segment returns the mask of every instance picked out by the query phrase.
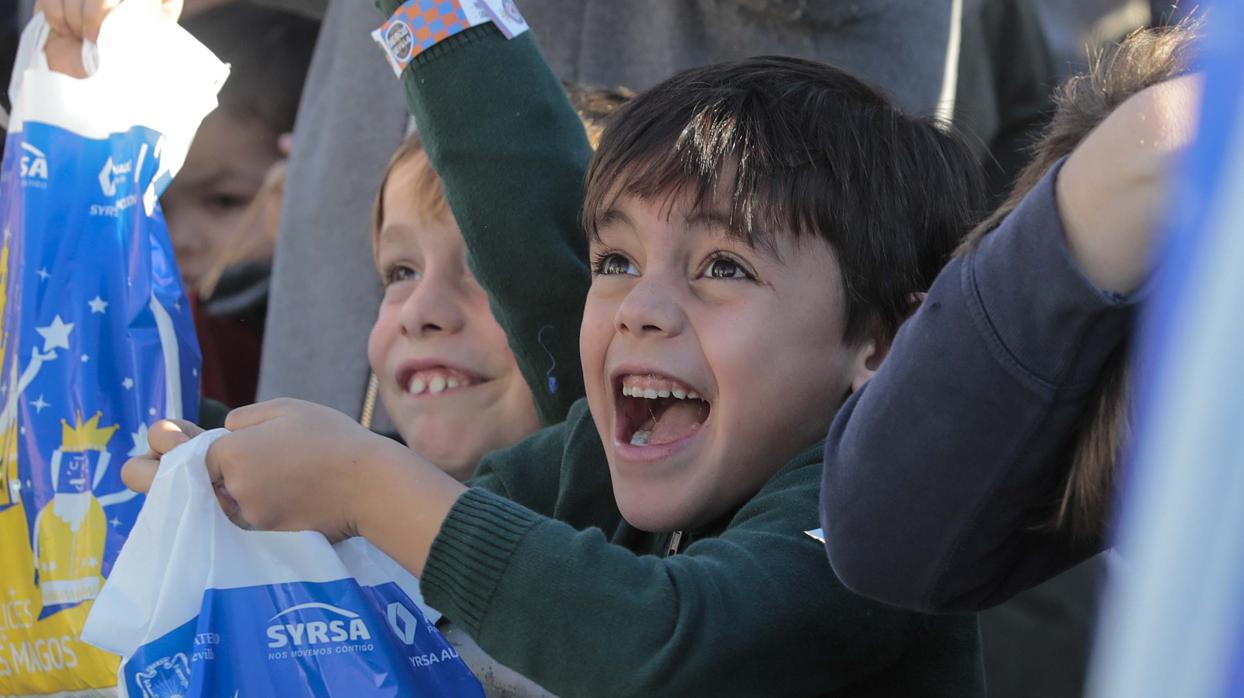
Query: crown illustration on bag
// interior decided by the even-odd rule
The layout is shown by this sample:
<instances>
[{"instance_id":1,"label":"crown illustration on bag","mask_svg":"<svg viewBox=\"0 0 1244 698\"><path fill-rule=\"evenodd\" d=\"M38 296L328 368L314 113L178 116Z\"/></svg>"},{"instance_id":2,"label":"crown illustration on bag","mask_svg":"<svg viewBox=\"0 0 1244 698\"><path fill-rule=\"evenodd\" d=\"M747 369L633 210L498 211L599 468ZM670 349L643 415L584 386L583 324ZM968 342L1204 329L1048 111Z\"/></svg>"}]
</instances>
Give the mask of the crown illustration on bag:
<instances>
[{"instance_id":1,"label":"crown illustration on bag","mask_svg":"<svg viewBox=\"0 0 1244 698\"><path fill-rule=\"evenodd\" d=\"M81 413L77 413L75 419L76 425L72 428L66 420L62 419L62 440L61 451L68 452L105 451L109 440L118 429L119 425L101 428L98 425L103 412L97 412L91 419L83 423Z\"/></svg>"}]
</instances>

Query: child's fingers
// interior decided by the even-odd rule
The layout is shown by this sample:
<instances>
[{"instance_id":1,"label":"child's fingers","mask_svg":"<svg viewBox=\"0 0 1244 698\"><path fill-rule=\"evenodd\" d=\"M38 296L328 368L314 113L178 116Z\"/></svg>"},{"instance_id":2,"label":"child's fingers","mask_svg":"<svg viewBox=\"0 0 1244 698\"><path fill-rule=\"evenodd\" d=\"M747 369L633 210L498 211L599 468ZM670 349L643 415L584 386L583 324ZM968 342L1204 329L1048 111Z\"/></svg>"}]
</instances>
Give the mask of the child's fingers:
<instances>
[{"instance_id":1,"label":"child's fingers","mask_svg":"<svg viewBox=\"0 0 1244 698\"><path fill-rule=\"evenodd\" d=\"M222 463L227 456L224 455L228 448L228 442L233 435L227 434L211 444L205 457L205 462L210 480L219 491L225 488L221 471Z\"/></svg>"},{"instance_id":2,"label":"child's fingers","mask_svg":"<svg viewBox=\"0 0 1244 698\"><path fill-rule=\"evenodd\" d=\"M161 420L152 425L148 432L148 442L150 447L155 454L165 454L194 437L203 432L202 428L190 422L183 420Z\"/></svg>"},{"instance_id":3,"label":"child's fingers","mask_svg":"<svg viewBox=\"0 0 1244 698\"><path fill-rule=\"evenodd\" d=\"M67 0L38 0L34 11L43 13L48 24L53 31L60 34L68 36L70 32L65 20L65 10L64 5Z\"/></svg>"},{"instance_id":4,"label":"child's fingers","mask_svg":"<svg viewBox=\"0 0 1244 698\"><path fill-rule=\"evenodd\" d=\"M149 491L159 466L159 456L153 453L149 453L142 456L129 459L123 466L121 472L121 479L127 487L136 492L145 493Z\"/></svg>"},{"instance_id":5,"label":"child's fingers","mask_svg":"<svg viewBox=\"0 0 1244 698\"><path fill-rule=\"evenodd\" d=\"M74 38L83 38L83 34L84 14L86 9L84 5L87 0L63 0L64 4L64 21L67 33Z\"/></svg>"},{"instance_id":6,"label":"child's fingers","mask_svg":"<svg viewBox=\"0 0 1244 698\"><path fill-rule=\"evenodd\" d=\"M247 451L247 435L232 433L223 436L215 441L208 450L205 459L206 468L220 506L229 519L240 527L250 529L251 525L243 514L241 500L246 500L248 477L238 471L240 460L239 456Z\"/></svg>"},{"instance_id":7,"label":"child's fingers","mask_svg":"<svg viewBox=\"0 0 1244 698\"><path fill-rule=\"evenodd\" d=\"M48 67L51 71L58 72L77 78L83 78L87 75L81 59L82 41L68 35L53 31L47 40L45 51Z\"/></svg>"},{"instance_id":8,"label":"child's fingers","mask_svg":"<svg viewBox=\"0 0 1244 698\"><path fill-rule=\"evenodd\" d=\"M83 5L82 14L82 37L93 42L97 42L102 23L106 16L119 4L120 0L69 0L78 2Z\"/></svg>"},{"instance_id":9,"label":"child's fingers","mask_svg":"<svg viewBox=\"0 0 1244 698\"><path fill-rule=\"evenodd\" d=\"M197 424L183 419L169 418L160 421L165 422L179 430L189 438L193 438L207 431Z\"/></svg>"},{"instance_id":10,"label":"child's fingers","mask_svg":"<svg viewBox=\"0 0 1244 698\"><path fill-rule=\"evenodd\" d=\"M260 424L286 414L297 401L287 398L276 399L237 408L231 411L227 416L225 422L225 428L231 431L235 431Z\"/></svg>"},{"instance_id":11,"label":"child's fingers","mask_svg":"<svg viewBox=\"0 0 1244 698\"><path fill-rule=\"evenodd\" d=\"M249 530L254 527L241 516L241 507L224 486L223 483L218 482L214 484L214 491L219 504L222 510L231 521L240 528Z\"/></svg>"}]
</instances>

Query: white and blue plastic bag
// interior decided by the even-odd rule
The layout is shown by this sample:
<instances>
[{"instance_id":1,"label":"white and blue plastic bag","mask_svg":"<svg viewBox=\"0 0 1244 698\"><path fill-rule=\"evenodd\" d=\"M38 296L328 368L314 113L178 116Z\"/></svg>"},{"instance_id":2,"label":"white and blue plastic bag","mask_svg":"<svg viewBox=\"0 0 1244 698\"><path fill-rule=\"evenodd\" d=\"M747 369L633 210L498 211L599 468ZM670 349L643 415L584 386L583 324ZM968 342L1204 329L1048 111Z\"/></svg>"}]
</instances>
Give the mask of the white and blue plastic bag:
<instances>
[{"instance_id":1,"label":"white and blue plastic bag","mask_svg":"<svg viewBox=\"0 0 1244 698\"><path fill-rule=\"evenodd\" d=\"M331 697L396 696L483 696L479 682L433 624L440 615L422 604L416 579L375 547L358 538L333 545L315 532L268 532L244 530L230 522L217 502L204 465L207 449L225 430L216 430L197 437L164 457L144 507L88 620L82 639L123 657L118 681L121 696L136 698L236 696Z\"/></svg>"},{"instance_id":2,"label":"white and blue plastic bag","mask_svg":"<svg viewBox=\"0 0 1244 698\"><path fill-rule=\"evenodd\" d=\"M198 402L199 351L158 198L181 165L202 118L213 109L228 68L177 25L136 2L125 2L104 21L97 45L84 45L83 58L91 76L80 80L48 70L43 50L49 28L38 14L23 33L10 88L13 107L0 175L0 516L0 696L106 692L116 683L116 658L80 642L77 636L142 504L142 497L126 489L119 477L120 465L145 442L147 426L164 416L194 418Z\"/></svg>"}]
</instances>

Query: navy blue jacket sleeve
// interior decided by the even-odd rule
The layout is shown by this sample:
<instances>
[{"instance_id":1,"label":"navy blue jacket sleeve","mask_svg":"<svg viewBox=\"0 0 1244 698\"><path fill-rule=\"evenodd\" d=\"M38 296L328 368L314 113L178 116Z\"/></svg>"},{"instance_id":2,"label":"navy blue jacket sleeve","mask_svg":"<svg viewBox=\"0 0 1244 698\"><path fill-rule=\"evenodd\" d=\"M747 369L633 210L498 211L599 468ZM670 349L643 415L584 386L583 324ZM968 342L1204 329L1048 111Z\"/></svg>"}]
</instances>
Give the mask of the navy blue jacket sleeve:
<instances>
[{"instance_id":1,"label":"navy blue jacket sleeve","mask_svg":"<svg viewBox=\"0 0 1244 698\"><path fill-rule=\"evenodd\" d=\"M1107 358L1128 336L1134 302L1102 293L1083 276L1068 249L1055 198L1056 166L997 229L985 237L975 250L952 260L938 277L921 309L902 327L882 368L839 412L827 438L820 511L830 560L842 582L859 593L902 606L928 610L976 610L991 606L1066 569L1101 549L1100 542L1074 543L1067 536L1032 525L1056 500L1069 466L1069 445Z\"/></svg>"}]
</instances>

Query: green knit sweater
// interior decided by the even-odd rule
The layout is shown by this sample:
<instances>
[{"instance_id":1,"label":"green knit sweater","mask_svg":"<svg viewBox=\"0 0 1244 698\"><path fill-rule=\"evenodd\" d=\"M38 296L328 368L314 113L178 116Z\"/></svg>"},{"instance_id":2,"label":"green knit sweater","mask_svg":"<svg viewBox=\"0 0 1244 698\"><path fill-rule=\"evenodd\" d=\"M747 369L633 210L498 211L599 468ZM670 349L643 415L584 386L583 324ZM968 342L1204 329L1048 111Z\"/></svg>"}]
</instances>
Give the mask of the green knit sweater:
<instances>
[{"instance_id":1,"label":"green knit sweater","mask_svg":"<svg viewBox=\"0 0 1244 698\"><path fill-rule=\"evenodd\" d=\"M529 33L508 41L490 25L467 30L422 53L404 76L410 105L467 243L473 270L488 292L522 369L535 388L542 416L548 419L570 407L566 420L484 460L469 491L454 505L432 547L420 585L426 601L472 635L487 653L561 696L857 696L974 696L983 692L973 616L921 616L871 602L848 592L832 574L821 545L803 532L817 527L821 444L816 444L785 466L751 499L710 527L682 534L678 554L667 555L671 534L650 534L630 527L618 513L599 435L582 396L576 337L588 278L578 217L588 151L579 122ZM557 377L557 392L548 391L547 374ZM381 8L391 13L397 2L381 0Z\"/></svg>"},{"instance_id":2,"label":"green knit sweater","mask_svg":"<svg viewBox=\"0 0 1244 698\"><path fill-rule=\"evenodd\" d=\"M540 419L545 426L563 421L571 404L584 394L578 347L579 328L590 278L586 240L579 221L586 170L592 154L582 124L558 80L546 66L529 33L510 43L490 24L452 36L421 53L403 75L409 104L429 158L443 181L446 197L463 235L472 272L487 291L498 323L505 331L518 365L532 391ZM383 0L384 7L396 7L394 0Z\"/></svg>"}]
</instances>

